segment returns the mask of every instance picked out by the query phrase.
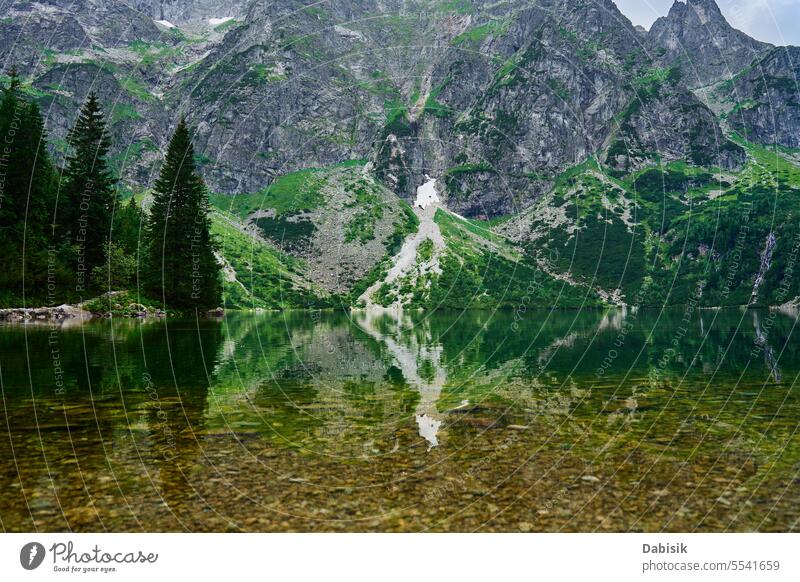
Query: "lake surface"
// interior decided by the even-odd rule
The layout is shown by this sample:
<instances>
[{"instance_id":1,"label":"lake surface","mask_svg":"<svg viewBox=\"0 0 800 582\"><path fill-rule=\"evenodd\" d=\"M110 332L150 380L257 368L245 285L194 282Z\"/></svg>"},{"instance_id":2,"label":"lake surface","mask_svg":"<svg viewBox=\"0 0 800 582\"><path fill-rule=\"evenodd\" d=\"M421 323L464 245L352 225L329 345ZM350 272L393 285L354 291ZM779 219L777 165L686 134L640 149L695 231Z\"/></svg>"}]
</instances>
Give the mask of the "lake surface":
<instances>
[{"instance_id":1,"label":"lake surface","mask_svg":"<svg viewBox=\"0 0 800 582\"><path fill-rule=\"evenodd\" d=\"M97 321L84 324L0 326L0 527L12 531L795 531L800 517L800 387L800 338L797 314L760 311L599 311L483 312L407 314L293 312L277 314L228 314L223 321Z\"/></svg>"}]
</instances>

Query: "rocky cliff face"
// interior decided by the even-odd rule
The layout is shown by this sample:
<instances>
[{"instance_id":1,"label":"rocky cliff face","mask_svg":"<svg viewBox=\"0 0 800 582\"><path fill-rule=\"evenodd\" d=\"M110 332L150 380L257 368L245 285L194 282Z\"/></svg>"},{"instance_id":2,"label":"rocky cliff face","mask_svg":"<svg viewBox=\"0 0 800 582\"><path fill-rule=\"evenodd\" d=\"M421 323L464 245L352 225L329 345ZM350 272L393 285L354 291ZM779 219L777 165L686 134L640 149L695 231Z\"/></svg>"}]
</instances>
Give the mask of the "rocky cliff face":
<instances>
[{"instance_id":1,"label":"rocky cliff face","mask_svg":"<svg viewBox=\"0 0 800 582\"><path fill-rule=\"evenodd\" d=\"M160 147L166 142L172 120L168 118L166 91L171 84L171 75L184 66L202 58L223 37L225 30L217 30L209 21L195 20L190 32L185 33L170 23L160 24L140 5L107 0L47 0L40 2L15 1L10 4L4 18L0 20L0 54L5 70L15 66L30 79L33 91L40 101L57 160L63 151L67 132L77 112L91 90L98 94L108 116L114 138L113 161L123 179L135 186L145 186L150 183ZM182 6L193 7L194 2L184 1ZM187 16L199 14L195 10L186 12ZM171 6L177 9L179 2L171 2ZM226 22L220 26L224 29L231 25Z\"/></svg>"},{"instance_id":2,"label":"rocky cliff face","mask_svg":"<svg viewBox=\"0 0 800 582\"><path fill-rule=\"evenodd\" d=\"M295 1L252 7L244 24L226 36L225 41L180 81L185 90L180 107L194 113L200 143L217 162L206 170L214 187L226 191L251 191L268 184L274 175L302 168L372 155L377 174L400 195L410 200L427 174L444 179L449 207L465 214L490 217L526 206L551 186L553 177L602 148L617 114L637 94L629 79L642 74L649 61L638 46L641 36L611 2L578 1L514 2L491 7L443 2L396 2L318 3L311 7ZM675 119L685 114L680 108L665 124L652 115L648 129L666 149L668 159L676 150ZM704 137L722 135L711 113L686 121ZM674 88L691 99L685 87Z\"/></svg>"},{"instance_id":3,"label":"rocky cliff face","mask_svg":"<svg viewBox=\"0 0 800 582\"><path fill-rule=\"evenodd\" d=\"M166 21L175 25L182 25L211 20L218 23L226 18L244 18L249 0L135 0L131 3L138 10L156 20Z\"/></svg>"},{"instance_id":4,"label":"rocky cliff face","mask_svg":"<svg viewBox=\"0 0 800 582\"><path fill-rule=\"evenodd\" d=\"M774 143L789 148L800 148L800 60L800 47L776 47L728 82L720 85L716 91L733 109L726 115L729 125L748 139L760 143L770 144Z\"/></svg>"},{"instance_id":5,"label":"rocky cliff face","mask_svg":"<svg viewBox=\"0 0 800 582\"><path fill-rule=\"evenodd\" d=\"M611 144L605 153L605 164L624 175L653 164L658 160L665 162L687 160L697 166L723 168L727 170L736 170L742 167L746 158L744 150L727 139L717 124L713 113L693 94L680 86L680 69L671 67L638 82L636 94L618 117L619 127L613 134ZM672 129L667 132L663 130L667 127Z\"/></svg>"},{"instance_id":6,"label":"rocky cliff face","mask_svg":"<svg viewBox=\"0 0 800 582\"><path fill-rule=\"evenodd\" d=\"M737 168L744 155L727 141L713 113L689 91L699 78L718 78L728 71L740 72L768 47L729 27L712 0L680 2L646 34L632 26L611 0L516 0L491 4L459 0L360 0L311 2L296 0L246 3L242 0L139 0L130 5L108 0L49 0L39 3L15 2L1 29L0 56L6 64L16 63L29 75L44 104L48 128L57 145L61 143L78 107L90 88L99 92L107 107L117 143L116 160L125 180L147 187L173 120L183 112L196 127L200 166L213 190L226 193L257 192L281 175L304 168L326 166L352 159L370 159L374 173L400 196L410 200L427 174L440 180L449 208L469 216L493 216L522 210L551 188L556 175L594 155L608 162L617 172L633 171L658 159ZM754 111L743 124L765 130L750 132L758 137L768 134L767 119ZM776 128L789 144L796 119L787 108L788 120ZM791 73L790 61L775 54L776 79ZM737 90L754 96L759 88L742 73ZM784 85L766 88L758 98L786 98Z\"/></svg>"},{"instance_id":7,"label":"rocky cliff face","mask_svg":"<svg viewBox=\"0 0 800 582\"><path fill-rule=\"evenodd\" d=\"M675 2L668 16L657 20L648 33L647 42L657 61L667 66L678 67L687 85L698 90L698 95L723 115L728 127L757 143L776 144L790 148L800 148L800 92L797 81L800 70L800 53L798 47L776 47L755 40L730 26L713 0L688 0L684 2Z\"/></svg>"},{"instance_id":8,"label":"rocky cliff face","mask_svg":"<svg viewBox=\"0 0 800 582\"><path fill-rule=\"evenodd\" d=\"M426 173L445 177L449 207L465 214L483 216L509 212L526 205L551 186L552 177L600 149L613 116L622 108L631 95L622 80L625 68L636 69L639 57L633 50L636 32L611 2L540 2L503 15L477 15L451 38L431 69L430 89L406 115L398 118L386 137L390 150L405 152L401 166L391 168L390 174L406 173L401 182L413 190ZM376 166L381 168L380 150Z\"/></svg>"},{"instance_id":9,"label":"rocky cliff face","mask_svg":"<svg viewBox=\"0 0 800 582\"><path fill-rule=\"evenodd\" d=\"M44 0L40 2L17 0L5 4L5 15L0 21L0 55L7 66L14 64L23 70L41 70L59 53L73 52L96 45L105 49L125 46L134 41L152 42L158 40L162 34L157 25L149 18L125 3L106 0Z\"/></svg>"},{"instance_id":10,"label":"rocky cliff face","mask_svg":"<svg viewBox=\"0 0 800 582\"><path fill-rule=\"evenodd\" d=\"M674 3L668 15L657 20L652 26L648 35L649 48L660 63L670 66L680 65L686 82L690 87L700 87L710 85L721 80L727 80L752 63L754 59L769 49L770 45L755 40L730 26L714 0L681 0Z\"/></svg>"}]
</instances>

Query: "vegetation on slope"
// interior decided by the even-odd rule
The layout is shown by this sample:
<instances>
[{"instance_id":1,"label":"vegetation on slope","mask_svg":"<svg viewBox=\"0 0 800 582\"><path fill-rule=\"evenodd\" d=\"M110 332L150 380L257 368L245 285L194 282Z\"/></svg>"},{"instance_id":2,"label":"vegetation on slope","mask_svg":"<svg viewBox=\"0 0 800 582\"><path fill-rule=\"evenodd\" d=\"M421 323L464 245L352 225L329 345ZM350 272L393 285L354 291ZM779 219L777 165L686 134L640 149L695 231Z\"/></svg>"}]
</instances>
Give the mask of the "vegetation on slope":
<instances>
[{"instance_id":1,"label":"vegetation on slope","mask_svg":"<svg viewBox=\"0 0 800 582\"><path fill-rule=\"evenodd\" d=\"M304 264L296 259L279 251L258 237L248 233L231 217L218 212L212 215L212 232L219 242L219 251L225 262L224 269L223 296L225 308L242 309L269 309L327 307L330 303L323 292L302 281L305 274Z\"/></svg>"},{"instance_id":2,"label":"vegetation on slope","mask_svg":"<svg viewBox=\"0 0 800 582\"><path fill-rule=\"evenodd\" d=\"M600 304L595 294L583 287L556 280L531 261L503 237L493 232L479 221L464 219L439 208L434 218L444 240L444 248L439 250L429 237L418 245L414 267L391 283L384 283L378 290L374 299L383 306L401 302L405 308L450 309L505 308L523 310L530 308L573 308Z\"/></svg>"},{"instance_id":3,"label":"vegetation on slope","mask_svg":"<svg viewBox=\"0 0 800 582\"><path fill-rule=\"evenodd\" d=\"M555 188L524 215L496 228L521 242L532 257L551 257L559 272L609 292L619 291L627 304L649 306L685 304L694 301L707 306L742 305L778 305L792 301L800 295L800 278L794 273L800 234L796 218L800 212L800 168L781 153L736 138L738 145L747 151L748 160L742 172L734 173L677 162L650 167L628 174L614 174L592 161L568 171L558 179Z\"/></svg>"}]
</instances>

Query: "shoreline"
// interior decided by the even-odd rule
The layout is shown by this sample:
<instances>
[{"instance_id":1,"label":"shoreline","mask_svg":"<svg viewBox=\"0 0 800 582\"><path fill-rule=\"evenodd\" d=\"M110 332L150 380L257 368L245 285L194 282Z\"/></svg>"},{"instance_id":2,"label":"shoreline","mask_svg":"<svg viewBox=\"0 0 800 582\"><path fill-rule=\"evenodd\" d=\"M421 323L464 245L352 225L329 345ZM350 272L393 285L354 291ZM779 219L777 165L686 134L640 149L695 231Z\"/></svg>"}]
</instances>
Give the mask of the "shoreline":
<instances>
[{"instance_id":1,"label":"shoreline","mask_svg":"<svg viewBox=\"0 0 800 582\"><path fill-rule=\"evenodd\" d=\"M516 311L512 307L477 309L456 309L448 308L429 310L419 308L415 309L398 309L394 306L386 307L375 305L364 307L328 308L254 309L226 309L221 307L203 312L190 311L186 312L148 308L140 304L132 304L126 308L101 311L86 309L85 305L90 302L75 304L66 304L50 307L28 307L0 308L0 324L16 323L21 324L41 323L46 324L70 322L83 322L110 318L152 320L171 318L201 317L210 319L223 317L229 312L257 314L264 313L295 312L332 312L398 314L406 312L465 311ZM698 311L745 310L763 310L771 312L779 312L792 316L800 316L800 307L794 304L785 304L777 306L755 306L741 305L700 307ZM528 307L527 312L572 311L603 311L626 310L625 306L608 305L582 308L536 307ZM680 309L686 306L677 304L668 306L640 307L633 310L638 311Z\"/></svg>"},{"instance_id":2,"label":"shoreline","mask_svg":"<svg viewBox=\"0 0 800 582\"><path fill-rule=\"evenodd\" d=\"M87 302L76 304L64 304L52 307L10 308L0 308L0 323L48 323L81 322L115 317L126 319L163 319L169 317L182 317L186 313L149 308L139 304L131 304L126 308L103 311L90 310L85 307ZM202 316L208 318L222 317L226 313L222 307L217 309L201 312Z\"/></svg>"}]
</instances>

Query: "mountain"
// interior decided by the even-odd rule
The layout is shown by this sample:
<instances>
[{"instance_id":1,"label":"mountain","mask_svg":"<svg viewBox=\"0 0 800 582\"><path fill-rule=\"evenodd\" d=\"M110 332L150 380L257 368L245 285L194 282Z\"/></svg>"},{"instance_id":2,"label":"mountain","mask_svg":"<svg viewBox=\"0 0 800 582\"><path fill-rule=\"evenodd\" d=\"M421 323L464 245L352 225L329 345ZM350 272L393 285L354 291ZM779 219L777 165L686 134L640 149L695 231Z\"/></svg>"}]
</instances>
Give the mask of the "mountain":
<instances>
[{"instance_id":1,"label":"mountain","mask_svg":"<svg viewBox=\"0 0 800 582\"><path fill-rule=\"evenodd\" d=\"M690 87L698 87L729 79L771 48L769 44L752 39L744 33L733 28L727 21L714 0L675 1L667 16L657 19L648 33L648 44L659 62L671 66L679 65L683 71L686 82Z\"/></svg>"},{"instance_id":2,"label":"mountain","mask_svg":"<svg viewBox=\"0 0 800 582\"><path fill-rule=\"evenodd\" d=\"M655 66L644 49L640 34L609 0L559 0L482 3L463 1L408 0L328 2L225 3L217 8L233 19L213 27L205 19L215 7L207 2L138 2L140 12L106 0L93 0L91 6L55 1L47 5L16 3L5 38L24 38L29 58L17 59L20 43L4 47L5 62L18 61L44 94L50 134L62 140L73 111L92 87L111 107L120 146L117 153L122 174L137 185L147 185L168 123L178 112L186 112L195 126L206 177L215 192L252 193L268 185L276 176L308 167L321 167L351 159L373 158L378 177L408 201L427 173L445 179L449 207L468 216L497 216L526 207L552 186L554 176L601 150L618 127L618 114L638 98L638 82ZM685 103L703 109L682 84L674 84L670 119L654 114L625 138L652 150L656 141L669 160L685 155L675 123L701 137L695 144L707 158L721 135L715 118L707 112L693 118ZM35 49L47 46L47 32L58 21L70 24L54 48ZM725 168L741 162L728 154L720 162ZM119 33L107 22L131 22ZM643 162L638 151L633 166Z\"/></svg>"},{"instance_id":3,"label":"mountain","mask_svg":"<svg viewBox=\"0 0 800 582\"><path fill-rule=\"evenodd\" d=\"M788 264L790 220L759 224L747 232L747 249L759 253L743 269L731 267L744 205L793 217L798 176L793 168L800 157L800 102L797 84L799 48L764 44L731 27L713 0L679 1L647 31L632 25L611 0L350 0L246 2L242 0L138 0L125 4L109 0L16 0L0 24L0 58L19 67L27 77L29 93L41 102L57 161L64 150L66 133L88 91L95 90L105 104L115 141L114 164L129 189L144 193L152 182L174 119L184 113L195 129L197 161L213 193L215 231L223 240L227 298L235 305L273 306L396 304L419 307L512 306L526 300L542 305L657 304L687 302L697 281L707 281L707 304L785 303L800 294L790 281L791 298L778 295L782 274L771 266ZM723 240L715 237L713 227L726 224ZM434 205L417 204L421 191ZM779 158L767 173L769 154ZM765 244L776 231L778 246Z\"/></svg>"},{"instance_id":4,"label":"mountain","mask_svg":"<svg viewBox=\"0 0 800 582\"><path fill-rule=\"evenodd\" d=\"M445 178L448 207L468 216L497 216L524 207L552 186L552 178L601 149L616 125L616 115L637 97L637 87L629 81L648 74L649 61L637 47L639 34L611 1L504 2L492 5L464 2L397 2L317 3L311 9L298 2L277 2L266 6L254 5L245 22L226 36L224 42L180 80L181 109L194 112L201 146L216 163L207 169L210 181L220 192L251 191L267 185L275 174L308 166L322 166L351 158L372 157L378 177L408 201L429 174ZM669 158L682 154L673 119L653 125L653 117L643 141L663 144ZM710 113L690 122L705 139L705 150L721 132ZM695 101L686 87L677 85L685 100ZM725 158L722 165L736 165L737 160Z\"/></svg>"},{"instance_id":5,"label":"mountain","mask_svg":"<svg viewBox=\"0 0 800 582\"><path fill-rule=\"evenodd\" d=\"M247 10L248 0L133 0L130 4L138 11L157 21L165 22L178 26L191 25L209 21L213 19L212 25L223 24L225 20L243 16Z\"/></svg>"},{"instance_id":6,"label":"mountain","mask_svg":"<svg viewBox=\"0 0 800 582\"><path fill-rule=\"evenodd\" d=\"M725 116L729 126L756 143L775 144L788 148L800 148L800 68L800 47L775 47L741 71L730 80L721 84L714 90L726 108Z\"/></svg>"},{"instance_id":7,"label":"mountain","mask_svg":"<svg viewBox=\"0 0 800 582\"><path fill-rule=\"evenodd\" d=\"M748 160L744 170L735 174L697 167L682 161L645 169L617 178L609 168L590 161L560 176L555 188L529 209L495 228L497 233L525 248L527 256L552 277L569 277L573 282L591 287L609 302L637 306L666 306L692 303L703 306L780 305L793 303L800 294L800 281L795 273L800 234L796 217L800 209L800 167L797 162L757 145L742 141Z\"/></svg>"},{"instance_id":8,"label":"mountain","mask_svg":"<svg viewBox=\"0 0 800 582\"><path fill-rule=\"evenodd\" d=\"M66 134L90 90L97 93L109 116L114 136L115 165L125 181L135 188L146 186L154 179L158 154L171 130L169 112L164 94L172 73L178 68L200 58L223 38L224 32L235 22L227 21L215 26L207 21L191 21L186 31L166 21L158 22L134 5L110 0L47 0L32 2L16 0L8 3L5 17L0 20L0 52L6 71L13 65L30 79L32 93L39 99L57 157L64 151ZM194 2L183 2L187 6L193 6Z\"/></svg>"}]
</instances>

